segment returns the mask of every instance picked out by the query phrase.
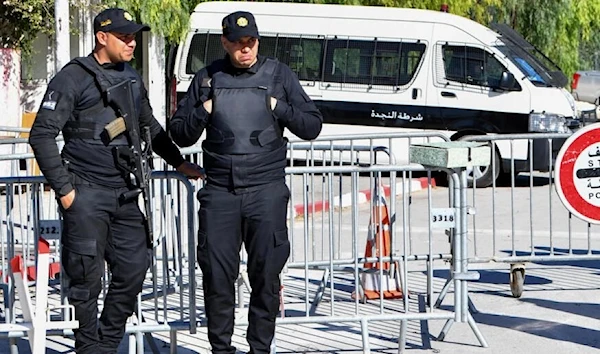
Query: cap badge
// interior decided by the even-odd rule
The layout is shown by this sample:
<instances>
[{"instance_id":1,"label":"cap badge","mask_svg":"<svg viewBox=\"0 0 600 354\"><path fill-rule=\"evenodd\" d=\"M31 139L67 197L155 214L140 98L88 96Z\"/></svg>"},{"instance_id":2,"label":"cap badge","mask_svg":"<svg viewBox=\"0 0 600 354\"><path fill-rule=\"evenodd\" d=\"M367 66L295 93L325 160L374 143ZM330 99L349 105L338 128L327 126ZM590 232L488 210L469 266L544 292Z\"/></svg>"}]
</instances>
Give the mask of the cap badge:
<instances>
[{"instance_id":1,"label":"cap badge","mask_svg":"<svg viewBox=\"0 0 600 354\"><path fill-rule=\"evenodd\" d=\"M248 24L248 20L244 17L239 17L236 22L238 26L242 27L246 27Z\"/></svg>"},{"instance_id":2,"label":"cap badge","mask_svg":"<svg viewBox=\"0 0 600 354\"><path fill-rule=\"evenodd\" d=\"M124 12L124 18L129 21L133 21L133 17L127 12Z\"/></svg>"},{"instance_id":3,"label":"cap badge","mask_svg":"<svg viewBox=\"0 0 600 354\"><path fill-rule=\"evenodd\" d=\"M111 24L113 22L109 19L106 20L101 22L101 27L104 27Z\"/></svg>"}]
</instances>

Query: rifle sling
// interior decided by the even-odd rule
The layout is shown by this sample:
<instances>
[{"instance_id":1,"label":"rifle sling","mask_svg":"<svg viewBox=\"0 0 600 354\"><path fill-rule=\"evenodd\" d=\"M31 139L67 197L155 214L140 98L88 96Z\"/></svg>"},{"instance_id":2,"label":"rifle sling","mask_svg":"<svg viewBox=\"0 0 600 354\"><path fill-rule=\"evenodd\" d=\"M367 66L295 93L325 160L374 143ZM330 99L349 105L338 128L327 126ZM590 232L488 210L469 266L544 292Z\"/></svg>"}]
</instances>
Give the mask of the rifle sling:
<instances>
[{"instance_id":1,"label":"rifle sling","mask_svg":"<svg viewBox=\"0 0 600 354\"><path fill-rule=\"evenodd\" d=\"M79 65L91 75L92 75L101 90L103 98L101 101L89 108L78 113L80 114L84 114L88 111L94 111L100 108L100 104L104 108L104 98L108 89L113 85L105 74L102 72L94 58L89 56L87 57L79 57L74 59L73 62ZM105 126L101 126L99 130L97 124L96 126L87 128L82 126L81 128L86 129L93 130L93 132L87 132L75 133L79 139L98 139L99 135L103 133ZM127 144L127 138L122 134L113 140L117 145ZM98 135L88 135L97 133Z\"/></svg>"}]
</instances>

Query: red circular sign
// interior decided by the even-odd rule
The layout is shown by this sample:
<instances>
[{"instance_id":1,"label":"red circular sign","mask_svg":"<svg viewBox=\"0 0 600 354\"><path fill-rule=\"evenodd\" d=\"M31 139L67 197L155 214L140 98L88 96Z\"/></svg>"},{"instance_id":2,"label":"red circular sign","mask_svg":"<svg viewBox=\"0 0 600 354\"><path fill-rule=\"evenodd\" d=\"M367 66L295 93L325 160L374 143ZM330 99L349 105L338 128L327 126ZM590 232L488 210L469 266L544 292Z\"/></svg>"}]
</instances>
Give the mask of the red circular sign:
<instances>
[{"instance_id":1,"label":"red circular sign","mask_svg":"<svg viewBox=\"0 0 600 354\"><path fill-rule=\"evenodd\" d=\"M558 194L565 207L573 214L590 223L600 224L600 123L587 126L579 130L566 140L558 154L555 165L555 183Z\"/></svg>"}]
</instances>

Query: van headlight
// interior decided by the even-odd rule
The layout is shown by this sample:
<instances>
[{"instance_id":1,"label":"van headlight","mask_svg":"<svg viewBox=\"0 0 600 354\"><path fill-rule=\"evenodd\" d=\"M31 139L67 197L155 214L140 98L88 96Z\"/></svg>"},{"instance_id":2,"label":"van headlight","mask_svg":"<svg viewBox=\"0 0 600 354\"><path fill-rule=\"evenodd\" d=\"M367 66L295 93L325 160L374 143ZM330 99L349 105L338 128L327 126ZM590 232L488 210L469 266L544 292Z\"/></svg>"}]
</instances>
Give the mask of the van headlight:
<instances>
[{"instance_id":1,"label":"van headlight","mask_svg":"<svg viewBox=\"0 0 600 354\"><path fill-rule=\"evenodd\" d=\"M570 131L566 124L566 120L564 116L556 114L548 113L530 113L529 118L529 131L532 132L559 133L567 133Z\"/></svg>"}]
</instances>

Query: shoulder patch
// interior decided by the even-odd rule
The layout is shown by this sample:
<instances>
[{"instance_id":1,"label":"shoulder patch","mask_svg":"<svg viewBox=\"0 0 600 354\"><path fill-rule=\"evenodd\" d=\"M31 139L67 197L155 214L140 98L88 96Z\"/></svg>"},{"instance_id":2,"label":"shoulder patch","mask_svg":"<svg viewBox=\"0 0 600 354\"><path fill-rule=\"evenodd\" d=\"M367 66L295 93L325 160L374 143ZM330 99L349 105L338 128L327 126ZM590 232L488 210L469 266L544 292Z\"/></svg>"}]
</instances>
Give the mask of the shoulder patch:
<instances>
[{"instance_id":1,"label":"shoulder patch","mask_svg":"<svg viewBox=\"0 0 600 354\"><path fill-rule=\"evenodd\" d=\"M54 90L48 90L45 95L41 105L41 108L50 110L54 111L59 100L61 95L60 93Z\"/></svg>"}]
</instances>

